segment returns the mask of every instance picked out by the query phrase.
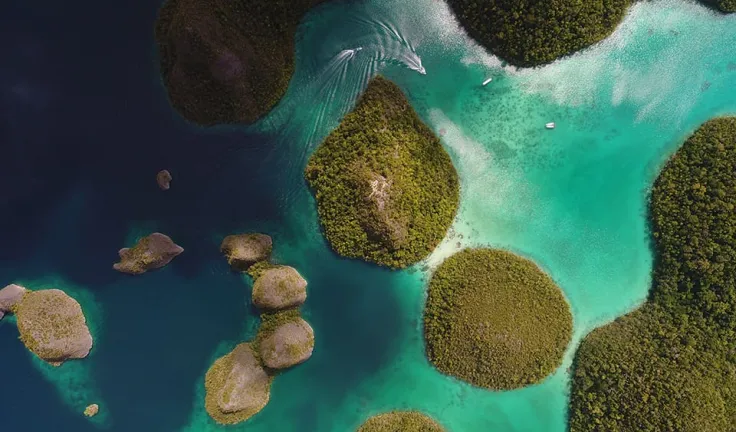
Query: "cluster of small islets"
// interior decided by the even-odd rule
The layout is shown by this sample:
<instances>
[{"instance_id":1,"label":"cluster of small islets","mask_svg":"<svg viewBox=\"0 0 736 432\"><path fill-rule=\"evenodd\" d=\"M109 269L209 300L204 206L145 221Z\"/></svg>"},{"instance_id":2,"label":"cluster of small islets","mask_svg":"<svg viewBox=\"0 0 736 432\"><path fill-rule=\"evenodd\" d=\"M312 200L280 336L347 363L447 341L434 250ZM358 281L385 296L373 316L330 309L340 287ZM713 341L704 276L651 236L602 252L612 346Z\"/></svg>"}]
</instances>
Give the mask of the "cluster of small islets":
<instances>
[{"instance_id":1,"label":"cluster of small islets","mask_svg":"<svg viewBox=\"0 0 736 432\"><path fill-rule=\"evenodd\" d=\"M252 303L262 311L261 323L256 339L238 345L230 352L216 360L207 373L205 379L205 408L209 415L219 424L235 424L246 420L264 408L269 401L271 382L278 372L304 362L311 357L314 345L314 332L310 325L302 319L299 308L306 299L306 281L294 268L271 263L272 239L263 234L228 235L222 242L221 249L232 268L249 273L253 278Z\"/></svg>"}]
</instances>

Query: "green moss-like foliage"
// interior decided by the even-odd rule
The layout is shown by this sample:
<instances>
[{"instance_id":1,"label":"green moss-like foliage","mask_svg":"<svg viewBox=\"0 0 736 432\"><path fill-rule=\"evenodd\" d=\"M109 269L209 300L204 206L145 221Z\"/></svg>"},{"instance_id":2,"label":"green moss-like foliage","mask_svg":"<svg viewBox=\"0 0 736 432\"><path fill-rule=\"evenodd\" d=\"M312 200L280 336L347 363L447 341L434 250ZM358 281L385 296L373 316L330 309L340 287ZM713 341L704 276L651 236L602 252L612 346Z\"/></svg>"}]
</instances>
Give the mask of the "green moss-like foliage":
<instances>
[{"instance_id":1,"label":"green moss-like foliage","mask_svg":"<svg viewBox=\"0 0 736 432\"><path fill-rule=\"evenodd\" d=\"M654 184L650 200L650 215L656 256L650 300L644 307L588 335L577 352L571 397L570 426L571 431L653 431L736 432L736 352L732 349L736 329L736 164L736 117L712 120L703 125L668 162Z\"/></svg>"},{"instance_id":2,"label":"green moss-like foliage","mask_svg":"<svg viewBox=\"0 0 736 432\"><path fill-rule=\"evenodd\" d=\"M429 360L442 372L481 387L493 389L512 389L539 382L551 373L559 366L572 333L572 317L567 302L554 282L532 262L505 251L488 249L466 249L450 257L438 267L431 279L424 317L424 330Z\"/></svg>"},{"instance_id":3,"label":"green moss-like foliage","mask_svg":"<svg viewBox=\"0 0 736 432\"><path fill-rule=\"evenodd\" d=\"M280 370L290 368L307 360L311 357L314 347L314 335L313 330L309 324L304 320L299 317L292 320L288 320L284 323L264 334L258 338L258 345L260 358L263 365L271 369Z\"/></svg>"},{"instance_id":4,"label":"green moss-like foliage","mask_svg":"<svg viewBox=\"0 0 736 432\"><path fill-rule=\"evenodd\" d=\"M289 303L279 306L279 310L268 310L261 314L261 322L257 335L252 341L240 344L232 351L216 360L205 375L205 410L216 423L227 425L241 423L261 411L270 401L270 387L274 378L280 371L305 361L310 357L314 346L314 332L310 325L302 319L299 308L300 304ZM221 245L221 250L227 258L230 265L247 273L255 282L271 269L288 269L300 278L295 269L274 264L269 260L273 246L271 237L263 234L251 233L226 236ZM278 282L277 288L281 288L281 282L298 282L295 277L287 277Z\"/></svg>"},{"instance_id":5,"label":"green moss-like foliage","mask_svg":"<svg viewBox=\"0 0 736 432\"><path fill-rule=\"evenodd\" d=\"M369 418L356 432L443 432L446 430L434 420L426 415L416 411L395 411L378 415Z\"/></svg>"},{"instance_id":6,"label":"green moss-like foliage","mask_svg":"<svg viewBox=\"0 0 736 432\"><path fill-rule=\"evenodd\" d=\"M209 415L219 424L236 424L246 420L262 410L270 399L270 387L273 379L262 367L259 363L256 351L247 343L241 343L234 350L216 360L207 372L205 379L205 408Z\"/></svg>"},{"instance_id":7,"label":"green moss-like foliage","mask_svg":"<svg viewBox=\"0 0 736 432\"><path fill-rule=\"evenodd\" d=\"M460 22L474 39L500 57L514 65L527 67L541 65L570 54L597 42L610 35L624 16L631 0L549 0L545 1L533 0L447 0Z\"/></svg>"},{"instance_id":8,"label":"green moss-like foliage","mask_svg":"<svg viewBox=\"0 0 736 432\"><path fill-rule=\"evenodd\" d=\"M309 9L326 0L167 0L161 8L155 28L156 39L158 44L163 82L167 89L172 106L185 118L202 126L220 123L252 123L272 109L284 94L294 70L295 34L299 22Z\"/></svg>"},{"instance_id":9,"label":"green moss-like foliage","mask_svg":"<svg viewBox=\"0 0 736 432\"><path fill-rule=\"evenodd\" d=\"M59 365L65 360L85 358L89 353L93 343L92 337L88 328L84 314L78 302L60 290L54 289L35 291L26 290L20 302L12 308L17 317L17 324L21 340L28 349L42 359L54 365Z\"/></svg>"},{"instance_id":10,"label":"green moss-like foliage","mask_svg":"<svg viewBox=\"0 0 736 432\"><path fill-rule=\"evenodd\" d=\"M376 77L371 82L352 113L348 114L337 129L331 133L310 158L305 174L310 185L315 191L319 214L326 238L337 253L346 257L362 259L392 268L403 268L423 259L436 247L446 233L455 216L459 199L459 184L457 174L448 155L435 135L418 117L399 88L385 78Z\"/></svg>"},{"instance_id":11,"label":"green moss-like foliage","mask_svg":"<svg viewBox=\"0 0 736 432\"><path fill-rule=\"evenodd\" d=\"M153 233L138 240L136 244L130 248L124 248L119 251L120 262L113 265L114 269L121 272L135 275L139 275L151 270L160 268L170 263L173 259L185 250L173 242L171 238L161 233Z\"/></svg>"},{"instance_id":12,"label":"green moss-like foliage","mask_svg":"<svg viewBox=\"0 0 736 432\"><path fill-rule=\"evenodd\" d=\"M259 271L260 275L255 280L252 290L252 301L255 306L261 309L268 310L276 310L289 308L299 306L305 302L307 295L306 289L307 283L301 275L293 267L287 266L276 266L272 268Z\"/></svg>"},{"instance_id":13,"label":"green moss-like foliage","mask_svg":"<svg viewBox=\"0 0 736 432\"><path fill-rule=\"evenodd\" d=\"M268 261L264 260L265 261L260 261L250 266L245 272L254 280L258 279L265 271L269 269L278 267L278 266Z\"/></svg>"},{"instance_id":14,"label":"green moss-like foliage","mask_svg":"<svg viewBox=\"0 0 736 432\"><path fill-rule=\"evenodd\" d=\"M515 66L531 67L545 64L583 49L608 37L622 20L628 8L635 0L448 0L449 5L462 25L472 38L496 55ZM736 0L700 0L704 3L725 12L736 12Z\"/></svg>"},{"instance_id":15,"label":"green moss-like foliage","mask_svg":"<svg viewBox=\"0 0 736 432\"><path fill-rule=\"evenodd\" d=\"M716 8L725 13L732 13L736 12L736 0L701 0L706 4L710 5Z\"/></svg>"},{"instance_id":16,"label":"green moss-like foliage","mask_svg":"<svg viewBox=\"0 0 736 432\"><path fill-rule=\"evenodd\" d=\"M301 314L299 308L294 308L274 313L265 313L261 314L261 323L258 332L254 341L253 346L256 352L259 351L260 342L270 335L280 326L287 323L297 321L301 318Z\"/></svg>"},{"instance_id":17,"label":"green moss-like foliage","mask_svg":"<svg viewBox=\"0 0 736 432\"><path fill-rule=\"evenodd\" d=\"M736 332L736 118L725 118L711 121L703 125L685 144L668 163L655 183L651 197L651 212L652 234L656 244L657 263L654 273L654 287L652 300L675 313L685 314L710 328Z\"/></svg>"},{"instance_id":18,"label":"green moss-like foliage","mask_svg":"<svg viewBox=\"0 0 736 432\"><path fill-rule=\"evenodd\" d=\"M253 265L263 261L267 261L271 255L273 246L271 237L267 235L259 233L249 233L245 234L239 234L229 235L224 238L220 246L220 250L223 254L232 268L239 271L247 271Z\"/></svg>"}]
</instances>

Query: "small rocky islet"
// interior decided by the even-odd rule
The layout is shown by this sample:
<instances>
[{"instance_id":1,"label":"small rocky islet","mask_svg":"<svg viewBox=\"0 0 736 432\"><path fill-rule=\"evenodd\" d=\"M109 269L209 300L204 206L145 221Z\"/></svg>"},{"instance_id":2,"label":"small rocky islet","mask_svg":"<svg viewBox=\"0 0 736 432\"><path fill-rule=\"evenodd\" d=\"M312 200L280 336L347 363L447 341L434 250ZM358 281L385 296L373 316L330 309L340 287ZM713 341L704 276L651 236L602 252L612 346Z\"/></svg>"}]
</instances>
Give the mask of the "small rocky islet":
<instances>
[{"instance_id":1,"label":"small rocky islet","mask_svg":"<svg viewBox=\"0 0 736 432\"><path fill-rule=\"evenodd\" d=\"M161 190L165 191L170 189L170 184L173 178L168 170L165 169L158 172L156 178L157 184Z\"/></svg>"},{"instance_id":2,"label":"small rocky islet","mask_svg":"<svg viewBox=\"0 0 736 432\"><path fill-rule=\"evenodd\" d=\"M495 55L512 65L520 67L534 67L546 64L574 53L601 41L611 35L624 18L629 7L634 4L636 0L550 0L546 1L530 0L447 0L448 4L462 26L472 38ZM736 12L736 0L700 0L705 4L724 13Z\"/></svg>"},{"instance_id":3,"label":"small rocky islet","mask_svg":"<svg viewBox=\"0 0 736 432\"><path fill-rule=\"evenodd\" d=\"M301 316L297 309L289 309L285 311L263 315L261 325L256 339L259 355L264 365L270 369L285 369L304 362L311 357L314 346L314 332L312 328Z\"/></svg>"},{"instance_id":4,"label":"small rocky islet","mask_svg":"<svg viewBox=\"0 0 736 432\"><path fill-rule=\"evenodd\" d=\"M273 377L264 369L251 343L241 343L226 355L217 359L207 372L205 378L205 408L209 415L217 422L221 424L235 424L246 420L264 408L270 399L270 388Z\"/></svg>"},{"instance_id":5,"label":"small rocky islet","mask_svg":"<svg viewBox=\"0 0 736 432\"><path fill-rule=\"evenodd\" d=\"M56 366L62 365L63 361L86 358L93 346L93 339L88 327L87 322L81 307L77 301L59 289L30 290L15 284L11 284L0 290L0 313L4 314L11 313L16 316L20 339L29 350L46 362Z\"/></svg>"},{"instance_id":6,"label":"small rocky islet","mask_svg":"<svg viewBox=\"0 0 736 432\"><path fill-rule=\"evenodd\" d=\"M90 418L96 416L99 412L100 409L98 404L89 404L85 409L83 413L85 417L89 417Z\"/></svg>"},{"instance_id":7,"label":"small rocky islet","mask_svg":"<svg viewBox=\"0 0 736 432\"><path fill-rule=\"evenodd\" d=\"M255 306L263 310L276 310L290 308L299 306L305 302L307 294L306 293L307 282L294 268L287 266L275 266L265 270L255 279L252 292L252 301Z\"/></svg>"},{"instance_id":8,"label":"small rocky islet","mask_svg":"<svg viewBox=\"0 0 736 432\"><path fill-rule=\"evenodd\" d=\"M170 263L173 259L184 251L182 247L174 243L172 239L167 235L156 232L140 239L133 247L120 249L118 253L121 261L112 266L117 271L133 275L139 275L145 273L150 270L158 269Z\"/></svg>"},{"instance_id":9,"label":"small rocky islet","mask_svg":"<svg viewBox=\"0 0 736 432\"><path fill-rule=\"evenodd\" d=\"M273 243L271 237L267 235L258 233L249 233L247 234L230 235L225 237L221 243L220 250L225 256L229 265L234 269L240 271L246 271L254 264L267 261L271 256Z\"/></svg>"},{"instance_id":10,"label":"small rocky islet","mask_svg":"<svg viewBox=\"0 0 736 432\"><path fill-rule=\"evenodd\" d=\"M314 346L314 330L302 317L298 308L306 299L306 280L292 267L272 264L269 260L272 252L272 238L264 234L248 233L226 236L221 245L221 251L234 270L248 272L253 278L253 304L262 309L261 324L255 340L238 344L232 351L217 359L205 375L205 409L212 419L221 424L234 424L243 422L262 410L269 402L271 384L278 372L304 362L311 357Z\"/></svg>"}]
</instances>

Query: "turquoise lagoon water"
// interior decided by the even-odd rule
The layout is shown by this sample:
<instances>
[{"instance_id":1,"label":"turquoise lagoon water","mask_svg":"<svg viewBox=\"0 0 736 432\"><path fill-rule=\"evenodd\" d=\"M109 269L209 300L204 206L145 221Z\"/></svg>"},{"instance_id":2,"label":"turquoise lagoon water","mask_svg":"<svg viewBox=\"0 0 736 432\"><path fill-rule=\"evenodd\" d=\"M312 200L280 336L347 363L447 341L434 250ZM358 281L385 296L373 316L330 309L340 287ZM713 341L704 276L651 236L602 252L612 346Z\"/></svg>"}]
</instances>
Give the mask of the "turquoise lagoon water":
<instances>
[{"instance_id":1,"label":"turquoise lagoon water","mask_svg":"<svg viewBox=\"0 0 736 432\"><path fill-rule=\"evenodd\" d=\"M581 53L539 69L517 70L503 65L464 36L441 0L372 1L328 3L309 14L299 30L297 71L285 98L267 118L250 128L224 127L202 130L186 124L172 114L158 80L150 35L106 40L132 47L99 67L107 71L135 63L123 88L127 108L102 109L105 115L123 116L125 124L105 123L71 136L111 136L119 130L135 130L119 139L149 140L165 149L124 158L126 169L113 169L116 158L97 154L98 169L84 169L42 204L42 217L22 225L34 245L31 251L4 250L0 284L17 280L33 286L58 286L81 298L95 324L96 346L90 359L51 369L34 360L16 340L13 323L0 323L3 364L17 369L7 384L27 391L0 393L0 412L10 419L11 431L59 430L164 431L352 431L370 415L393 409L420 409L454 432L564 431L570 367L575 348L586 333L640 305L646 298L652 261L646 225L646 193L663 162L701 122L716 116L736 113L736 16L724 17L694 3L668 0L636 4L613 37ZM307 156L350 109L372 75L381 72L400 84L421 116L441 137L461 175L461 209L449 235L427 261L405 271L392 272L334 256L320 234L314 203L301 177ZM426 284L433 267L459 248L480 245L507 248L537 261L563 289L574 314L575 334L562 366L541 384L510 392L490 392L436 373L424 357L420 323ZM302 311L317 333L315 353L308 362L276 378L268 407L244 424L226 428L215 425L203 410L203 376L213 359L254 335L259 321L249 301L250 281L229 271L217 250L220 238L235 231L264 231L274 236L276 260L297 267L309 282L309 297ZM132 278L111 271L116 249L153 230L167 232L186 250L164 270ZM109 29L126 35L153 22L156 4L121 13L125 27ZM152 174L164 165L175 174L171 190L162 196L151 183ZM84 405L98 401L106 414L93 424L80 417ZM543 128L550 120L558 123L555 131ZM487 77L495 78L487 87L480 86ZM40 403L47 416L35 415Z\"/></svg>"}]
</instances>

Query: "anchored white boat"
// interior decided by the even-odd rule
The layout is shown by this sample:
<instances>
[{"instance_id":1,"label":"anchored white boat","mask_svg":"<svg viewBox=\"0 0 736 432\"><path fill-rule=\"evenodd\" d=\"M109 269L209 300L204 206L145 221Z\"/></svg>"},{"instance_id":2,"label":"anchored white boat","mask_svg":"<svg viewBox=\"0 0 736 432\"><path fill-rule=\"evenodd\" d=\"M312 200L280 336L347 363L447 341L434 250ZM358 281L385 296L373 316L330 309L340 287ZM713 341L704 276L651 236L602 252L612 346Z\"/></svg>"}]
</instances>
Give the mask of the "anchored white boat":
<instances>
[{"instance_id":1,"label":"anchored white boat","mask_svg":"<svg viewBox=\"0 0 736 432\"><path fill-rule=\"evenodd\" d=\"M491 78L486 79L482 84L484 86L485 86L493 80L492 76Z\"/></svg>"},{"instance_id":2,"label":"anchored white boat","mask_svg":"<svg viewBox=\"0 0 736 432\"><path fill-rule=\"evenodd\" d=\"M553 122L550 122L545 125L546 129L554 129L556 126L557 125Z\"/></svg>"}]
</instances>

